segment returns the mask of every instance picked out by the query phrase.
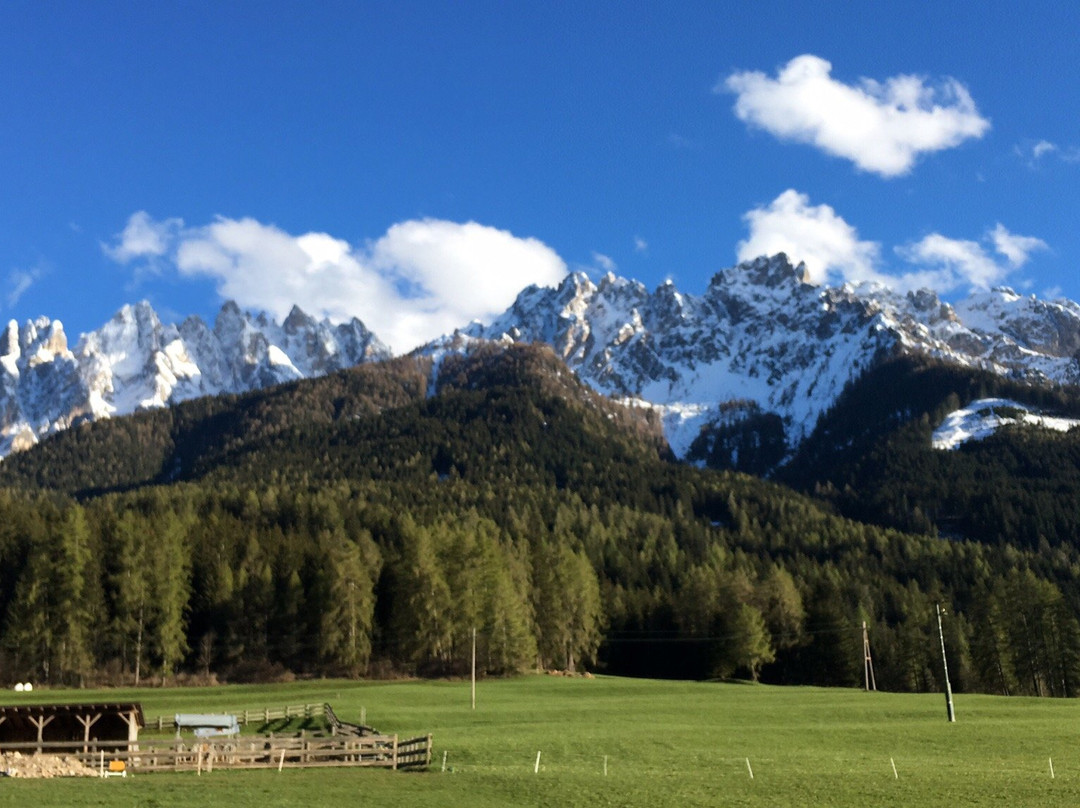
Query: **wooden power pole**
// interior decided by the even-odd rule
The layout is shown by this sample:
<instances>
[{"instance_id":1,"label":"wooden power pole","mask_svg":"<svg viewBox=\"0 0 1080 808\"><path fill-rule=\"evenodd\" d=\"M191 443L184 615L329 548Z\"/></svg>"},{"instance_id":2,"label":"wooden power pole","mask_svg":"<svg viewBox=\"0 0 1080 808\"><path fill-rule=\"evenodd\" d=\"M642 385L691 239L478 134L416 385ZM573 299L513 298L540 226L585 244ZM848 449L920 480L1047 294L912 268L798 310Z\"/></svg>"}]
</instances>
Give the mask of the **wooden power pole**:
<instances>
[{"instance_id":1,"label":"wooden power pole","mask_svg":"<svg viewBox=\"0 0 1080 808\"><path fill-rule=\"evenodd\" d=\"M955 716L951 686L949 679L947 663L941 618L942 612L940 604L936 604L936 611L943 666L945 692L947 708L948 722L955 722Z\"/></svg>"},{"instance_id":2,"label":"wooden power pole","mask_svg":"<svg viewBox=\"0 0 1080 808\"><path fill-rule=\"evenodd\" d=\"M863 621L862 626L864 658L864 672L865 688L868 693L871 690L876 691L876 683L868 635L867 623Z\"/></svg>"}]
</instances>

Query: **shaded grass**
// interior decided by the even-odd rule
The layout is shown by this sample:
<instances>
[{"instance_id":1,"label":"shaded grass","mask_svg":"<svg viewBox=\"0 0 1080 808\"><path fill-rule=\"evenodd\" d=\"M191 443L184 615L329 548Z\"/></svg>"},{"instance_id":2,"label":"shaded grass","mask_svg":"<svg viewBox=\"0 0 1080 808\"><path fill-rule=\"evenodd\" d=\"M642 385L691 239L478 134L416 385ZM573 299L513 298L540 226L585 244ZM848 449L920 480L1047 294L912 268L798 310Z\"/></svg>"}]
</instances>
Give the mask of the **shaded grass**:
<instances>
[{"instance_id":1,"label":"shaded grass","mask_svg":"<svg viewBox=\"0 0 1080 808\"><path fill-rule=\"evenodd\" d=\"M480 683L477 711L470 711L468 682L301 682L288 685L34 693L17 701L141 700L147 715L253 709L328 700L343 720L358 721L364 707L368 722L382 731L407 736L434 733L436 764L426 774L343 769L241 772L218 770L209 775L145 775L122 780L0 781L0 805L143 806L187 804L246 806L327 805L359 801L378 806L515 805L540 806L711 805L921 805L1075 805L1080 801L1080 702L958 695L956 724L947 724L943 696L866 693L860 691L601 678L591 680L536 676ZM541 751L541 772L533 774L537 751ZM1056 779L1050 779L1049 758L1053 756ZM449 771L440 772L444 751Z\"/></svg>"}]
</instances>

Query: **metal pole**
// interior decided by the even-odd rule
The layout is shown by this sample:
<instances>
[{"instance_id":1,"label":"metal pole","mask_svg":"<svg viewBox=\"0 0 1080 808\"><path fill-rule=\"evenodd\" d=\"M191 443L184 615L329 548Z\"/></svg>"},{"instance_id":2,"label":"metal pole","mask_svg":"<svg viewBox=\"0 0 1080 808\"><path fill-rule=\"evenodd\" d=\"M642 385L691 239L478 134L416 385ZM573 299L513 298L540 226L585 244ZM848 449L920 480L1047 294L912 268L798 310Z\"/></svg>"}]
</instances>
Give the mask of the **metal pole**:
<instances>
[{"instance_id":1,"label":"metal pole","mask_svg":"<svg viewBox=\"0 0 1080 808\"><path fill-rule=\"evenodd\" d=\"M942 624L941 618L942 612L940 604L936 604L936 612L942 656L947 712L949 722L955 722L955 716L951 686L949 679Z\"/></svg>"},{"instance_id":2,"label":"metal pole","mask_svg":"<svg viewBox=\"0 0 1080 808\"><path fill-rule=\"evenodd\" d=\"M472 627L472 634L471 667L471 709L475 710L476 704L476 636L477 632L475 627Z\"/></svg>"}]
</instances>

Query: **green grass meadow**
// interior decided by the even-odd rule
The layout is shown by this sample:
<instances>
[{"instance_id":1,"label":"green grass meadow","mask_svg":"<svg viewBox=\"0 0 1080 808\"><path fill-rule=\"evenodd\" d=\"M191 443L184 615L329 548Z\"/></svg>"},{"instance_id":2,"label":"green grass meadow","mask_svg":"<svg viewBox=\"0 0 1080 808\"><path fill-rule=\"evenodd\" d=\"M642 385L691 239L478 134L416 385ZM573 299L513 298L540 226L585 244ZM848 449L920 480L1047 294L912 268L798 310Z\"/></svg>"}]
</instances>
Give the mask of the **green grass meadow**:
<instances>
[{"instance_id":1,"label":"green grass meadow","mask_svg":"<svg viewBox=\"0 0 1080 808\"><path fill-rule=\"evenodd\" d=\"M125 779L0 780L0 806L228 806L235 808L307 805L428 806L777 806L982 805L1027 806L1080 804L1080 702L957 695L957 724L947 723L943 696L883 694L849 690L621 679L530 676L479 683L476 711L470 710L468 682L377 682L319 681L270 686L8 693L7 704L58 701L141 701L147 717L178 712L219 712L329 701L343 720L358 721L364 708L368 722L387 734L434 734L435 762L427 773L345 769L149 774ZM539 750L541 771L533 773Z\"/></svg>"}]
</instances>

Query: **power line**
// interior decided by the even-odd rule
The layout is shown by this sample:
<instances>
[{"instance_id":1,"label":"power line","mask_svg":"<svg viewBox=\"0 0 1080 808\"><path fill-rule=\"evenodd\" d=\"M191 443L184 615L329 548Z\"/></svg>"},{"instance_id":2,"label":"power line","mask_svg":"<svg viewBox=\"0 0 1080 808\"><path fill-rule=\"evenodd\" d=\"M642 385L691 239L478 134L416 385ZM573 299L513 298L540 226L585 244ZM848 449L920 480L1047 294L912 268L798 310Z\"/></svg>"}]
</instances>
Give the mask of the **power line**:
<instances>
[{"instance_id":1,"label":"power line","mask_svg":"<svg viewBox=\"0 0 1080 808\"><path fill-rule=\"evenodd\" d=\"M716 641L739 639L747 636L747 632L733 632L715 635L680 634L673 630L660 630L656 631L620 632L603 637L600 643L663 642L693 642ZM847 634L862 631L860 626L849 626L847 627L825 628L795 632L791 632L769 635L775 639L796 639L807 636Z\"/></svg>"}]
</instances>

